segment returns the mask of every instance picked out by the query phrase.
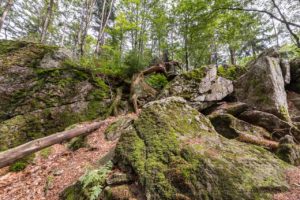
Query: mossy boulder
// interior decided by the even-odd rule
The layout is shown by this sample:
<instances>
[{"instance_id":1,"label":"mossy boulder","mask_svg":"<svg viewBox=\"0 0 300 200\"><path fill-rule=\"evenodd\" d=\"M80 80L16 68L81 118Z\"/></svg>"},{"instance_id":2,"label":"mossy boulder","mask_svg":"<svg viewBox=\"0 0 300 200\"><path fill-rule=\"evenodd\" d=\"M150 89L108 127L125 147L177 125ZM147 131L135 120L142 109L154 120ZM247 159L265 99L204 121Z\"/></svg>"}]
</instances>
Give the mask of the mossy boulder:
<instances>
[{"instance_id":1,"label":"mossy boulder","mask_svg":"<svg viewBox=\"0 0 300 200\"><path fill-rule=\"evenodd\" d=\"M124 133L127 131L128 131L128 129L132 123L133 119L131 117L125 116L123 117L122 117L118 120L109 125L107 129L105 130L104 135L105 133L105 138L109 141L113 141L117 139Z\"/></svg>"},{"instance_id":2,"label":"mossy boulder","mask_svg":"<svg viewBox=\"0 0 300 200\"><path fill-rule=\"evenodd\" d=\"M0 107L0 151L19 145L25 142L57 132L72 124L79 122L96 118L105 114L109 103L108 96L108 87L101 79L96 77L92 71L71 65L69 61L72 57L68 51L55 47L51 47L33 43L1 40L0 43L0 94L1 98Z\"/></svg>"},{"instance_id":3,"label":"mossy boulder","mask_svg":"<svg viewBox=\"0 0 300 200\"><path fill-rule=\"evenodd\" d=\"M300 58L296 58L291 61L290 60L291 76L291 82L289 86L288 85L289 89L290 89L296 92L300 93Z\"/></svg>"},{"instance_id":4,"label":"mossy boulder","mask_svg":"<svg viewBox=\"0 0 300 200\"><path fill-rule=\"evenodd\" d=\"M240 120L233 116L229 114L213 114L208 117L214 126L217 132L223 136L229 139L234 139L238 138L241 134L251 135L262 139L266 138L267 139L271 139L271 134L263 128L250 124L244 121Z\"/></svg>"},{"instance_id":5,"label":"mossy boulder","mask_svg":"<svg viewBox=\"0 0 300 200\"><path fill-rule=\"evenodd\" d=\"M167 84L159 96L161 98L172 96L178 96L182 97L190 103L190 105L199 110L202 110L210 106L223 99L229 95L233 92L233 86L232 81L217 75L217 68L214 66L204 66L182 74L178 76L173 80Z\"/></svg>"},{"instance_id":6,"label":"mossy boulder","mask_svg":"<svg viewBox=\"0 0 300 200\"><path fill-rule=\"evenodd\" d=\"M238 101L243 102L259 110L271 113L286 121L290 121L289 111L288 113L287 95L285 89L285 82L283 74L281 67L281 61L279 53L276 49L271 48L259 55L257 59L248 63L247 68L249 69L247 73L242 76L236 81L235 86L235 91L236 97Z\"/></svg>"},{"instance_id":7,"label":"mossy boulder","mask_svg":"<svg viewBox=\"0 0 300 200\"><path fill-rule=\"evenodd\" d=\"M298 166L300 165L300 146L295 143L293 137L288 135L287 135L280 140L279 147L276 153L278 157L290 164Z\"/></svg>"},{"instance_id":8,"label":"mossy boulder","mask_svg":"<svg viewBox=\"0 0 300 200\"><path fill-rule=\"evenodd\" d=\"M272 199L272 195L277 192L287 190L288 185L285 179L285 171L291 167L263 148L224 138L217 133L208 119L196 110L190 107L184 99L177 97L171 97L169 98L149 103L145 106L139 117L132 126L132 130L122 135L116 148L115 161L120 168L130 173L136 174L140 184L144 189L147 199L228 199L235 200Z\"/></svg>"},{"instance_id":9,"label":"mossy boulder","mask_svg":"<svg viewBox=\"0 0 300 200\"><path fill-rule=\"evenodd\" d=\"M244 111L239 117L240 119L254 125L262 127L272 134L272 139L278 141L283 137L287 135L291 135L296 138L297 142L298 141L300 140L300 129L292 123L289 123L272 114L265 112L254 110Z\"/></svg>"}]
</instances>

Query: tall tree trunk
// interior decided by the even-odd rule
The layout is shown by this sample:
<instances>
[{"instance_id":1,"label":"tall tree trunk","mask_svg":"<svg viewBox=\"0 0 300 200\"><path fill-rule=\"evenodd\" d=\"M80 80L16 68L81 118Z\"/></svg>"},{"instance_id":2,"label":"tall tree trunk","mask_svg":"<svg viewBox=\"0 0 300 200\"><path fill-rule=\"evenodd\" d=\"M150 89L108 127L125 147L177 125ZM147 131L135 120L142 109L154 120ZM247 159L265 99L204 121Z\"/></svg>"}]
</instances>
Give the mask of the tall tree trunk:
<instances>
[{"instance_id":1,"label":"tall tree trunk","mask_svg":"<svg viewBox=\"0 0 300 200\"><path fill-rule=\"evenodd\" d=\"M102 11L102 15L101 22L99 30L97 43L95 53L98 54L99 54L101 49L100 47L104 44L103 40L104 34L105 29L111 16L112 9L114 5L114 0L111 0L111 2L108 13L105 12L106 0L104 0Z\"/></svg>"},{"instance_id":2,"label":"tall tree trunk","mask_svg":"<svg viewBox=\"0 0 300 200\"><path fill-rule=\"evenodd\" d=\"M300 48L300 38L298 36L292 29L286 18L282 12L279 7L276 3L275 0L271 0L273 4L273 5L276 9L281 17L287 29L294 39L298 48Z\"/></svg>"},{"instance_id":3,"label":"tall tree trunk","mask_svg":"<svg viewBox=\"0 0 300 200\"><path fill-rule=\"evenodd\" d=\"M4 9L3 13L0 19L0 33L2 29L6 18L8 14L8 13L11 9L14 3L14 0L9 0L6 5Z\"/></svg>"},{"instance_id":4,"label":"tall tree trunk","mask_svg":"<svg viewBox=\"0 0 300 200\"><path fill-rule=\"evenodd\" d=\"M53 14L54 0L50 0L47 10L47 11L44 21L42 29L41 38L41 43L44 43L46 39L46 37L48 30L51 20Z\"/></svg>"},{"instance_id":5,"label":"tall tree trunk","mask_svg":"<svg viewBox=\"0 0 300 200\"><path fill-rule=\"evenodd\" d=\"M235 56L236 52L235 54L235 49L231 47L229 47L230 55L230 59L231 65L236 65L236 54Z\"/></svg>"}]
</instances>

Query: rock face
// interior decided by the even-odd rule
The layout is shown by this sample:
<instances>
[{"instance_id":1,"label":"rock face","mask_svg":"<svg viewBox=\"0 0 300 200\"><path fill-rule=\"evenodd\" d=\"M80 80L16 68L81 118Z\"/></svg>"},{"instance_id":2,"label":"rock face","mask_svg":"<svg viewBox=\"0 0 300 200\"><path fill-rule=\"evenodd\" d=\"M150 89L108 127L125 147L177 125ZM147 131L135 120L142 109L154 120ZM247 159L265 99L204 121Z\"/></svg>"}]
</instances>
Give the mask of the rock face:
<instances>
[{"instance_id":1,"label":"rock face","mask_svg":"<svg viewBox=\"0 0 300 200\"><path fill-rule=\"evenodd\" d=\"M123 117L118 120L110 125L105 131L105 138L109 141L113 141L119 138L122 134L126 132L128 128L131 128L131 126L133 119L129 117Z\"/></svg>"},{"instance_id":2,"label":"rock face","mask_svg":"<svg viewBox=\"0 0 300 200\"><path fill-rule=\"evenodd\" d=\"M0 111L0 151L19 145L30 140L38 138L56 132L61 131L66 127L80 121L92 119L104 114L106 110L108 102L105 100L108 93L108 88L102 80L94 77L92 73L84 69L74 67L70 61L67 61L70 57L69 53L55 47L50 47L32 43L7 41L0 41Z\"/></svg>"},{"instance_id":3,"label":"rock face","mask_svg":"<svg viewBox=\"0 0 300 200\"><path fill-rule=\"evenodd\" d=\"M271 133L272 133L272 139L274 140L278 140L287 135L293 135L298 141L300 138L300 131L297 127L292 124L285 121L272 114L260 111L253 110L255 111L246 111L242 113L239 117L241 119L247 122L264 128Z\"/></svg>"},{"instance_id":4,"label":"rock face","mask_svg":"<svg viewBox=\"0 0 300 200\"><path fill-rule=\"evenodd\" d=\"M290 167L265 149L253 145L241 143L237 141L224 138L215 131L210 121L196 110L187 105L184 99L177 97L171 97L169 98L149 103L145 106L139 117L134 123L131 130L122 135L116 148L115 161L118 166L125 171L133 173L138 177L138 181L144 189L147 199L219 199L217 200L227 199L238 200L243 199L247 200L258 199L272 199L272 194L287 189L284 172Z\"/></svg>"},{"instance_id":5,"label":"rock face","mask_svg":"<svg viewBox=\"0 0 300 200\"><path fill-rule=\"evenodd\" d=\"M235 93L238 100L256 108L256 109L267 112L272 113L285 120L290 122L288 111L287 96L285 90L285 82L281 68L280 63L279 53L274 49L270 49L262 53L255 61L248 63L249 70L246 74L239 78L235 85ZM289 75L285 75L286 77Z\"/></svg>"},{"instance_id":6,"label":"rock face","mask_svg":"<svg viewBox=\"0 0 300 200\"><path fill-rule=\"evenodd\" d=\"M291 84L289 85L289 89L290 89L296 92L300 93L300 58L297 58L295 59L290 62L291 72Z\"/></svg>"},{"instance_id":7,"label":"rock face","mask_svg":"<svg viewBox=\"0 0 300 200\"><path fill-rule=\"evenodd\" d=\"M165 87L160 96L162 98L172 96L178 96L182 97L188 101L193 107L199 110L202 110L208 107L221 100L233 92L233 86L232 81L224 78L217 75L217 71L216 67L212 66L207 66L209 67L204 67L198 68L192 71L182 74L178 76Z\"/></svg>"}]
</instances>

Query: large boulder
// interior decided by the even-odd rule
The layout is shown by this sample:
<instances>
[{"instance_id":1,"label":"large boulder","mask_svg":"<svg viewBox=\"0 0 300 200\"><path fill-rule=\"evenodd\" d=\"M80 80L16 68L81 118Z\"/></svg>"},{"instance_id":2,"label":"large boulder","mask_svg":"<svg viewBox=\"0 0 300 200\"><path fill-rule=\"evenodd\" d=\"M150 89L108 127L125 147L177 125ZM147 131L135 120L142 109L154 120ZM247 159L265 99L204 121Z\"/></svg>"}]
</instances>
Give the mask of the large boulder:
<instances>
[{"instance_id":1,"label":"large boulder","mask_svg":"<svg viewBox=\"0 0 300 200\"><path fill-rule=\"evenodd\" d=\"M93 119L104 114L106 112L109 102L106 97L108 97L108 88L102 80L94 76L91 71L73 66L69 52L62 49L32 43L8 41L0 41L0 94L1 98L0 105L0 151L19 145L25 142L57 132L72 124L85 120Z\"/></svg>"},{"instance_id":2,"label":"large boulder","mask_svg":"<svg viewBox=\"0 0 300 200\"><path fill-rule=\"evenodd\" d=\"M296 92L300 93L300 58L296 58L291 61L290 60L291 76L291 82L289 86L289 90L290 89Z\"/></svg>"},{"instance_id":3,"label":"large boulder","mask_svg":"<svg viewBox=\"0 0 300 200\"><path fill-rule=\"evenodd\" d=\"M291 123L289 123L283 120L272 114L260 111L254 110L244 111L240 116L239 114L239 118L247 122L264 128L272 134L272 139L275 140L279 140L283 137L287 135L290 135L294 137L298 141L300 141L300 131L297 126Z\"/></svg>"},{"instance_id":4,"label":"large boulder","mask_svg":"<svg viewBox=\"0 0 300 200\"><path fill-rule=\"evenodd\" d=\"M189 72L184 73L178 76L167 85L161 93L160 98L163 98L171 96L178 96L182 97L188 101L190 105L199 110L202 110L210 106L223 99L229 95L233 92L233 85L232 81L217 75L217 68L214 66L207 66L198 68Z\"/></svg>"},{"instance_id":5,"label":"large boulder","mask_svg":"<svg viewBox=\"0 0 300 200\"><path fill-rule=\"evenodd\" d=\"M114 162L122 169L130 173L134 173L137 177L140 184L144 189L147 199L216 199L221 200L229 199L233 200L272 199L273 194L287 189L288 185L285 179L285 171L291 167L263 148L233 140L226 139L217 133L208 119L196 110L190 107L183 98L174 97L164 99L149 103L145 106L137 120L135 120L131 130L122 135L116 148L115 157Z\"/></svg>"},{"instance_id":6,"label":"large boulder","mask_svg":"<svg viewBox=\"0 0 300 200\"><path fill-rule=\"evenodd\" d=\"M285 90L285 82L280 64L281 62L278 51L275 49L269 49L260 55L257 59L253 61L248 64L249 71L238 79L235 85L235 93L238 100L256 108L258 110L267 112L272 113L284 120L289 121L290 119L288 111L287 96Z\"/></svg>"}]
</instances>

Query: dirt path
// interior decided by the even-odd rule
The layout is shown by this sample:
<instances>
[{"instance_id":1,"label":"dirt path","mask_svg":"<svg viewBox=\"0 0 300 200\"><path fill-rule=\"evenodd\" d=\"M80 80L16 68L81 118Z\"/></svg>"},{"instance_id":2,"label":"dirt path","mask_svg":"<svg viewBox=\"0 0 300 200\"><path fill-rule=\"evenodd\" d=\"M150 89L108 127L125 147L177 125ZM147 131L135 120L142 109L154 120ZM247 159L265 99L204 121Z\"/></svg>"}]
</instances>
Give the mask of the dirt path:
<instances>
[{"instance_id":1,"label":"dirt path","mask_svg":"<svg viewBox=\"0 0 300 200\"><path fill-rule=\"evenodd\" d=\"M299 167L294 170L289 171L287 174L287 178L290 185L290 190L287 192L277 194L274 196L274 200L300 200L300 167Z\"/></svg>"},{"instance_id":2,"label":"dirt path","mask_svg":"<svg viewBox=\"0 0 300 200\"><path fill-rule=\"evenodd\" d=\"M74 152L67 149L65 145L58 144L49 148L49 155L46 156L39 152L36 157L33 164L29 165L24 171L18 173L8 172L8 168L0 169L0 200L57 200L61 191L68 186L72 184L89 169L96 165L97 161L112 149L116 144L116 142L109 142L104 139L104 132L109 124L116 120L116 118L110 118L105 121L105 125L95 132L88 136L88 144L93 148L82 148Z\"/></svg>"}]
</instances>

